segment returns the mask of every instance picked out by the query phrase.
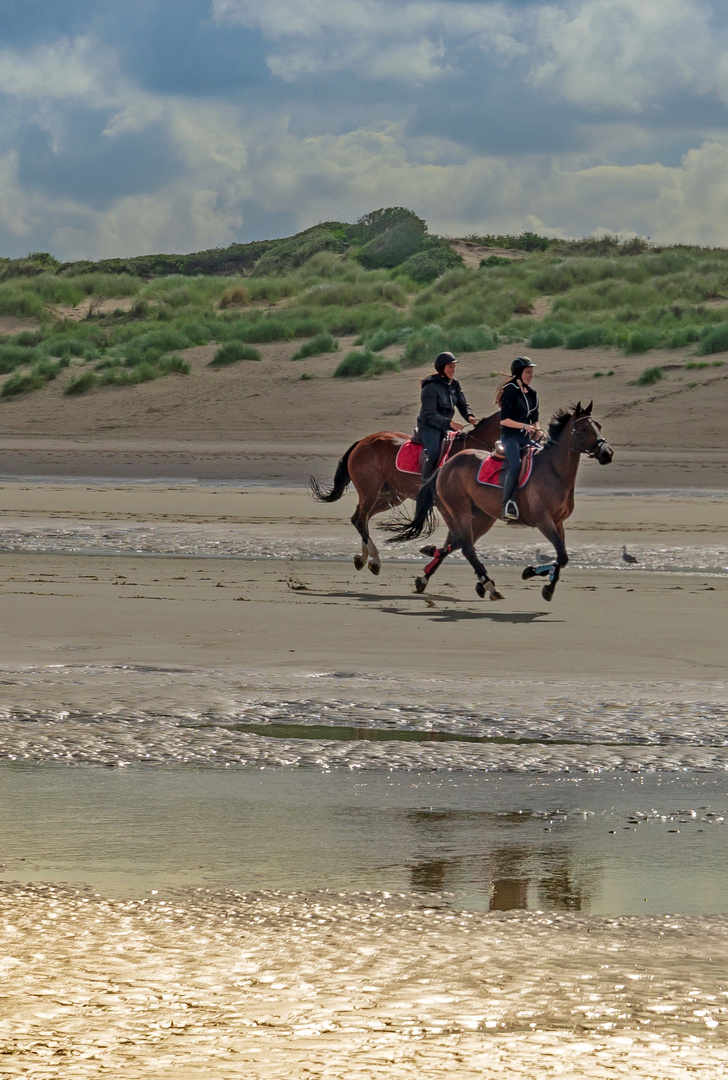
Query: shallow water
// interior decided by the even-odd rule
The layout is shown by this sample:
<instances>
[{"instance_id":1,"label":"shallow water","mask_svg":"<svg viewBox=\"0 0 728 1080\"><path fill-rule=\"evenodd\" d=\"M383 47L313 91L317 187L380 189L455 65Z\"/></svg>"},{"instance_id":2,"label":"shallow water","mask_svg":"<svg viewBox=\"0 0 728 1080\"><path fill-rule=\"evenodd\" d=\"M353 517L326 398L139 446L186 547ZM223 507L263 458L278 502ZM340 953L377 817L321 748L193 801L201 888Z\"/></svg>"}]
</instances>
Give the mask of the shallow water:
<instances>
[{"instance_id":1,"label":"shallow water","mask_svg":"<svg viewBox=\"0 0 728 1080\"><path fill-rule=\"evenodd\" d=\"M711 914L726 912L728 778L716 775L536 777L372 773L360 778L347 771L243 769L223 773L205 769L97 769L5 765L0 768L0 839L4 879L88 885L106 895L130 897L185 888L316 891L321 889L441 893L453 907L480 910L535 909L613 915L664 913Z\"/></svg>"},{"instance_id":2,"label":"shallow water","mask_svg":"<svg viewBox=\"0 0 728 1080\"><path fill-rule=\"evenodd\" d=\"M352 536L330 533L319 524L314 534L306 535L299 530L281 531L280 526L214 525L207 523L189 523L132 525L109 523L74 524L65 526L35 525L0 528L0 552L25 552L37 554L139 555L202 557L220 557L265 560L317 559L350 561L356 549ZM639 560L630 570L685 574L722 575L728 573L728 546L724 544L657 545L638 542L630 542L630 550ZM535 543L545 544L540 537L535 541L532 531L508 530L488 537L481 545L490 566L533 563ZM572 535L569 541L571 567L578 569L625 569L620 546L606 539L604 543L581 543ZM373 537L388 562L413 561L422 564L421 541L385 546L385 536L375 530ZM460 552L450 557L457 562L464 561Z\"/></svg>"}]
</instances>

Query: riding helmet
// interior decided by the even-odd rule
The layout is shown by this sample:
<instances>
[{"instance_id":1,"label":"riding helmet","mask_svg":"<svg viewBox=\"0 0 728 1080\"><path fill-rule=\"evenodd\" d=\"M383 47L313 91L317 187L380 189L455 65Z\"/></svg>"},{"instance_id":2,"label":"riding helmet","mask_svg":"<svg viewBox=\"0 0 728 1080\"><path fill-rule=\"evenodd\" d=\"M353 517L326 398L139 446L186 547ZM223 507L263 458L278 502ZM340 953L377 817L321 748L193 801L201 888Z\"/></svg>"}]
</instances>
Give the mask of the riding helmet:
<instances>
[{"instance_id":1,"label":"riding helmet","mask_svg":"<svg viewBox=\"0 0 728 1080\"><path fill-rule=\"evenodd\" d=\"M442 352L437 355L434 361L434 366L437 372L441 374L449 363L458 363L458 361L451 352Z\"/></svg>"},{"instance_id":2,"label":"riding helmet","mask_svg":"<svg viewBox=\"0 0 728 1080\"><path fill-rule=\"evenodd\" d=\"M536 366L530 358L526 357L516 357L512 363L510 369L512 376L518 376L527 368L532 368Z\"/></svg>"}]
</instances>

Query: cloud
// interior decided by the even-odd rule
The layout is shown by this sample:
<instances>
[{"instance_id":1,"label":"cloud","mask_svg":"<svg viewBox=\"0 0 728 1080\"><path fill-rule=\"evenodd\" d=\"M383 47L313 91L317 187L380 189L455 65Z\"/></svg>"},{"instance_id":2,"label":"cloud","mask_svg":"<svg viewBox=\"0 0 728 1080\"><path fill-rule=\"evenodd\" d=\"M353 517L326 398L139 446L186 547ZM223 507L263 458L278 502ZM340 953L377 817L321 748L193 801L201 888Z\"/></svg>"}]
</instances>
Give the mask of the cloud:
<instances>
[{"instance_id":1,"label":"cloud","mask_svg":"<svg viewBox=\"0 0 728 1080\"><path fill-rule=\"evenodd\" d=\"M380 205L407 205L427 219L433 229L449 233L536 230L581 236L597 229L650 234L654 239L728 243L725 174L728 150L728 17L713 0L514 0L268 0L128 0L69 0L69 4L9 1L0 59L0 253L50 250L62 257L129 255L145 251L181 251L288 233L326 219L352 219Z\"/></svg>"},{"instance_id":2,"label":"cloud","mask_svg":"<svg viewBox=\"0 0 728 1080\"><path fill-rule=\"evenodd\" d=\"M327 0L268 0L264 5L252 0L213 0L212 8L217 21L258 29L278 49L267 57L271 72L289 83L324 73L347 71L366 81L388 80L418 84L442 78L450 73L462 47L511 56L523 50L511 33L516 21L501 4L436 1L407 3L396 0L342 0L334 5Z\"/></svg>"}]
</instances>

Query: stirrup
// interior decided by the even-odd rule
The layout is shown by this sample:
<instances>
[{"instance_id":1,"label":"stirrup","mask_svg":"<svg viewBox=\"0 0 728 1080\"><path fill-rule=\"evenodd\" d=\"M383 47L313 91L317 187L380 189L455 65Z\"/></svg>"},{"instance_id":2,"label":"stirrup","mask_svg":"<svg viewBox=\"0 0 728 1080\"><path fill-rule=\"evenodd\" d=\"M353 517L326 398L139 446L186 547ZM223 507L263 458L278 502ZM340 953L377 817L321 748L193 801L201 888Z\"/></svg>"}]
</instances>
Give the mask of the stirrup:
<instances>
[{"instance_id":1,"label":"stirrup","mask_svg":"<svg viewBox=\"0 0 728 1080\"><path fill-rule=\"evenodd\" d=\"M503 508L503 512L502 516L504 520L511 521L519 519L519 511L517 505L513 499L509 499L505 504Z\"/></svg>"}]
</instances>

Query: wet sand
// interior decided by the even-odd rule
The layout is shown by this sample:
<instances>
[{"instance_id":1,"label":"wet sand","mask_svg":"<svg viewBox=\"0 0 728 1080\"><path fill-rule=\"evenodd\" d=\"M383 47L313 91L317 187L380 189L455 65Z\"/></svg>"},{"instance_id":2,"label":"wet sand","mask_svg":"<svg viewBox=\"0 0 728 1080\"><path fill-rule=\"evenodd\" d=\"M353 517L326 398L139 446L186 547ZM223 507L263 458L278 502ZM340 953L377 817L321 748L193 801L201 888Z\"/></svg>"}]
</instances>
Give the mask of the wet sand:
<instances>
[{"instance_id":1,"label":"wet sand","mask_svg":"<svg viewBox=\"0 0 728 1080\"><path fill-rule=\"evenodd\" d=\"M453 558L422 597L412 593L412 580L423 561L414 548L386 555L380 577L354 571L350 497L331 507L318 506L302 491L175 484L91 484L4 483L0 529L0 631L2 638L0 753L31 768L56 760L145 768L210 768L222 746L232 767L333 769L390 771L404 783L411 768L454 776L504 769L526 773L703 771L722 778L728 758L725 646L728 591L725 497L581 496L567 536L573 558L550 605L519 573L542 538L498 525L482 550L506 599L494 604L475 597L471 568ZM18 870L19 884L0 886L4 1004L0 1027L3 1076L73 1077L295 1077L539 1077L711 1078L728 1068L725 917L681 914L609 918L568 911L454 912L440 895L361 893L353 889L232 892L181 890L169 896L131 899L27 883ZM493 734L492 743L374 743L293 742L233 730L243 715L311 723L350 723ZM622 543L640 559L632 568L621 563ZM564 731L578 746L557 745Z\"/></svg>"}]
</instances>

